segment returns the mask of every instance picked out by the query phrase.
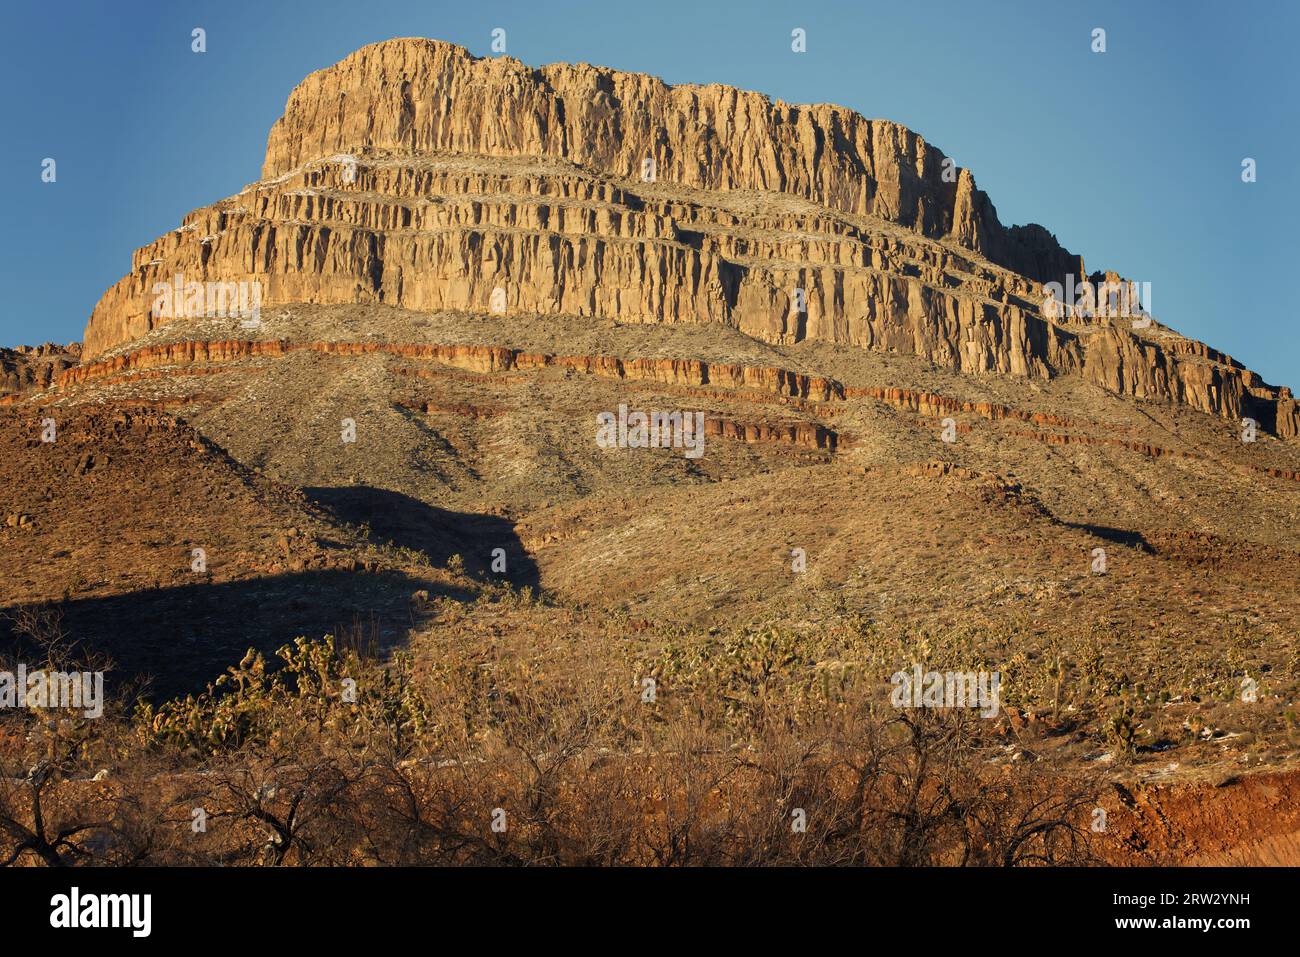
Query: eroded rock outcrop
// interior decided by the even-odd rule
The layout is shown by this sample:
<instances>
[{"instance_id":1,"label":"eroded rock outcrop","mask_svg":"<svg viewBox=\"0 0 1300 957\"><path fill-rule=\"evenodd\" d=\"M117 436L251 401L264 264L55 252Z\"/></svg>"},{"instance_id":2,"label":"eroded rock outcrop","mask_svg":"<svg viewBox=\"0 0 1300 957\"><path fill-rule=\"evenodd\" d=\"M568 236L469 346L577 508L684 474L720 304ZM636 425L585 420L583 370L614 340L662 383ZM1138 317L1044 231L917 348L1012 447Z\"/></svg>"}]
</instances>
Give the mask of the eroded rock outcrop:
<instances>
[{"instance_id":1,"label":"eroded rock outcrop","mask_svg":"<svg viewBox=\"0 0 1300 957\"><path fill-rule=\"evenodd\" d=\"M229 199L189 214L179 228L136 252L132 272L105 293L86 327L86 352L94 358L168 323L204 315L211 295L180 319L154 302L157 285L256 283L260 303L385 304L416 310L462 310L485 314L596 317L630 323L721 323L776 345L815 340L881 352L917 355L946 369L973 375L1075 376L1120 395L1176 402L1222 417L1254 416L1265 430L1288 437L1300 436L1300 413L1289 391L1270 386L1227 357L1160 327L1136 331L1128 319L1059 318L1044 309L1044 283L1089 274L1042 226L1005 227L967 169L956 170L938 150L902 126L829 105L795 106L724 86L669 86L652 77L584 65L531 68L509 58L477 59L461 48L431 40L401 39L369 46L301 82L269 135L262 180Z\"/></svg>"},{"instance_id":2,"label":"eroded rock outcrop","mask_svg":"<svg viewBox=\"0 0 1300 957\"><path fill-rule=\"evenodd\" d=\"M187 374L212 372L211 366L194 370L185 367L198 363L217 363L255 357L277 357L301 350L330 355L361 355L378 353L414 359L432 360L461 369L484 373L557 367L608 378L658 382L666 384L696 386L712 384L728 388L747 388L784 396L825 400L845 397L844 387L836 381L774 367L758 367L688 359L622 358L611 356L557 355L524 351L501 346L417 344L370 342L323 342L297 343L278 340L223 340L215 341L186 341L136 350L66 370L58 380L61 387L169 368L180 367Z\"/></svg>"},{"instance_id":3,"label":"eroded rock outcrop","mask_svg":"<svg viewBox=\"0 0 1300 957\"><path fill-rule=\"evenodd\" d=\"M48 388L68 369L74 367L79 362L81 352L80 345L75 343L64 346L50 343L37 346L20 346L14 349L0 348L0 403L26 392Z\"/></svg>"}]
</instances>

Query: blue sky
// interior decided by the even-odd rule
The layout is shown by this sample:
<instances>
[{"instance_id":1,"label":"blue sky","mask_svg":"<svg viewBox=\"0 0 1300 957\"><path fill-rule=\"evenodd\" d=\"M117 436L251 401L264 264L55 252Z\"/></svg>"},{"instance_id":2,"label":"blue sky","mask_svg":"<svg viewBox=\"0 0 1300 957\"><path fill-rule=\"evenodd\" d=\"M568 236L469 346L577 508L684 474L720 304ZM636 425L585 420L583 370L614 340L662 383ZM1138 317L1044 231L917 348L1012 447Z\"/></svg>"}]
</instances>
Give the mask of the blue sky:
<instances>
[{"instance_id":1,"label":"blue sky","mask_svg":"<svg viewBox=\"0 0 1300 957\"><path fill-rule=\"evenodd\" d=\"M975 174L1005 223L1041 222L1089 265L1152 284L1154 313L1164 323L1222 349L1274 382L1300 388L1300 341L1283 286L1296 271L1300 193L1300 73L1295 52L1300 4L1289 2L975 2L971 0L829 3L533 2L152 0L132 2L6 0L0 19L0 81L6 90L0 240L0 345L77 339L99 294L128 270L132 250L179 224L185 212L232 194L257 177L270 127L297 81L365 44L396 36L430 36L488 55L492 28L506 29L509 53L529 64L583 61L660 75L669 82L723 82L794 102L832 102L908 125ZM1257 160L1258 182L1246 185L1239 177L1244 156ZM191 53L190 33L198 25L207 31L207 53ZM808 53L790 52L790 30L807 30ZM40 182L43 158L57 159L57 183ZM1090 52L1094 27L1107 30L1107 52Z\"/></svg>"}]
</instances>

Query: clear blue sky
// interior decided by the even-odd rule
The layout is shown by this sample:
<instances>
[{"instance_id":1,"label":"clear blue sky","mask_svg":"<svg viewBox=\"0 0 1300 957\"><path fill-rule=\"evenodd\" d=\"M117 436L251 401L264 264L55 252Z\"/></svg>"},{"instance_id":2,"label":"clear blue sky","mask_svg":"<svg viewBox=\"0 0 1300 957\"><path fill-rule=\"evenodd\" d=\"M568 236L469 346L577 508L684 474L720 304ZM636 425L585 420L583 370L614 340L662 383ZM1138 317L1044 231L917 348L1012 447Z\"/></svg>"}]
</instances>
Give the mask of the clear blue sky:
<instances>
[{"instance_id":1,"label":"clear blue sky","mask_svg":"<svg viewBox=\"0 0 1300 957\"><path fill-rule=\"evenodd\" d=\"M3 103L0 345L78 339L98 295L128 270L132 250L179 224L184 213L236 192L258 176L269 128L298 80L367 43L402 35L453 41L486 56L493 27L506 29L510 54L531 65L583 61L656 74L671 82L723 82L794 102L832 102L908 125L973 172L1006 223L1041 222L1089 265L1153 284L1153 312L1162 321L1231 354L1273 382L1300 388L1300 324L1283 286L1297 271L1300 176L1299 4L1289 0L1058 2L1051 0L801 3L646 0L639 2L504 3L426 0L143 0L139 2L6 0L0 18L0 75ZM790 30L807 29L808 53L790 52ZM206 28L208 53L191 53L190 31ZM1258 161L1258 183L1241 183L1242 158ZM44 157L57 159L57 184L39 180ZM1107 53L1090 52L1092 28L1107 30Z\"/></svg>"}]
</instances>

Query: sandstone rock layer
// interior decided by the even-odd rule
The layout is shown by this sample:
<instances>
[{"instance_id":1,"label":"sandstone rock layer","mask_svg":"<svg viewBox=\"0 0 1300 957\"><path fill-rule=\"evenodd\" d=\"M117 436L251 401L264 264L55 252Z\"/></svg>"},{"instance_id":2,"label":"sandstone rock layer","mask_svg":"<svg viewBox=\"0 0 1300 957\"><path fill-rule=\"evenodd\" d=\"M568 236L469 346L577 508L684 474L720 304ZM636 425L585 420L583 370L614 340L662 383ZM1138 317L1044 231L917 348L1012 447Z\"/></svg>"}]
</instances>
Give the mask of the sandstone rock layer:
<instances>
[{"instance_id":1,"label":"sandstone rock layer","mask_svg":"<svg viewBox=\"0 0 1300 957\"><path fill-rule=\"evenodd\" d=\"M1085 276L1084 264L1040 226L1005 227L973 178L913 132L833 105L795 106L724 86L668 86L656 78L585 65L555 65L534 69L508 58L478 59L453 44L402 38L369 46L301 82L269 135L262 179L231 198L189 214L179 228L136 252L130 273L105 293L86 326L85 347L90 358L121 347L168 322L191 322L213 306L210 295L189 311L157 307L157 284L257 284L263 309L286 303L389 305L414 310L461 310L483 314L572 316L628 323L722 323L764 342L786 345L811 340L878 352L914 355L960 374L1046 378L1070 375L1119 395L1173 402L1222 417L1253 416L1264 430L1290 439L1300 434L1300 410L1288 389L1272 387L1228 357L1157 324L1134 330L1130 318L1062 318L1044 307L1044 283Z\"/></svg>"}]
</instances>

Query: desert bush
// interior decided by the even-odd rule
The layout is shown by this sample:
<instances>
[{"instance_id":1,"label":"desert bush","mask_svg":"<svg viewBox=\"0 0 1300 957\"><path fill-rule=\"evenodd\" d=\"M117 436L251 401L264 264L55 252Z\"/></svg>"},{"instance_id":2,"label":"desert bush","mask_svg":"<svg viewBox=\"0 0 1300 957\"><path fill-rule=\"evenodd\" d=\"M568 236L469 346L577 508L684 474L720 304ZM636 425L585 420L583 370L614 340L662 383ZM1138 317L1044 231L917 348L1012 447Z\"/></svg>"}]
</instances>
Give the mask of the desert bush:
<instances>
[{"instance_id":1,"label":"desert bush","mask_svg":"<svg viewBox=\"0 0 1300 957\"><path fill-rule=\"evenodd\" d=\"M1077 826L1086 793L1029 767L997 767L987 723L962 713L888 708L882 677L922 654L972 654L970 635L945 650L937 637L885 637L861 620L846 620L808 634L767 626L700 634L609 624L604 640L567 627L563 614L525 598L445 611L443 625L402 653L380 660L358 642L298 639L268 658L252 651L199 694L156 704L143 700L80 737L65 727L61 769L0 793L10 862L290 865L1002 865L1088 862L1087 832ZM112 788L77 779L111 758Z\"/></svg>"}]
</instances>

